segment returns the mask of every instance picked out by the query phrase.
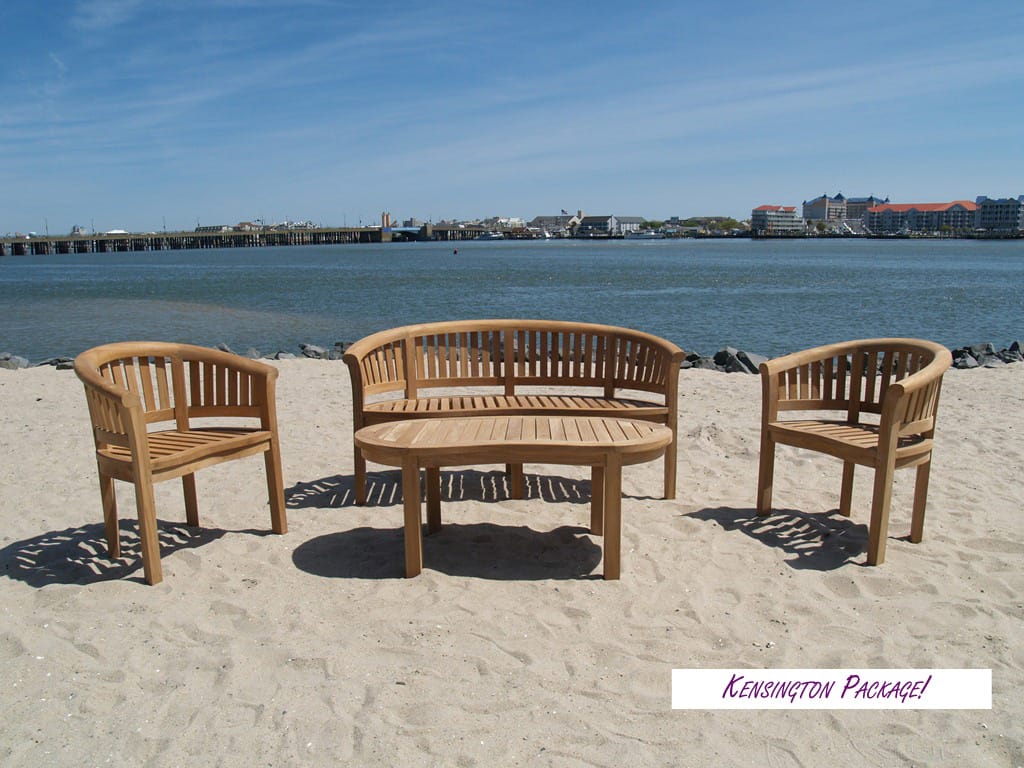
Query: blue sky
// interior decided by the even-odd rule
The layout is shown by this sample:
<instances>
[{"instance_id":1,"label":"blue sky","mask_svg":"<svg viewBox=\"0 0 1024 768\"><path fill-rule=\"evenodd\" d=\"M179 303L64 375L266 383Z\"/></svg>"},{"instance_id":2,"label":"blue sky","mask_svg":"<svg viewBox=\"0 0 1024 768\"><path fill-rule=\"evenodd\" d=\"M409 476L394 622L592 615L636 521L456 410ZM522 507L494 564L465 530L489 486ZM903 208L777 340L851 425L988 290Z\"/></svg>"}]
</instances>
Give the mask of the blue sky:
<instances>
[{"instance_id":1,"label":"blue sky","mask_svg":"<svg viewBox=\"0 0 1024 768\"><path fill-rule=\"evenodd\" d=\"M425 219L550 215L563 209L657 217L721 214L745 217L762 203L795 205L820 193L889 196L896 203L1024 194L1024 1L903 0L894 3L748 2L510 2L356 3L327 0L83 0L71 1L6 0L0 7L4 44L0 67L0 231L68 232L73 225L142 231L289 218L333 225L379 222L380 211Z\"/></svg>"}]
</instances>

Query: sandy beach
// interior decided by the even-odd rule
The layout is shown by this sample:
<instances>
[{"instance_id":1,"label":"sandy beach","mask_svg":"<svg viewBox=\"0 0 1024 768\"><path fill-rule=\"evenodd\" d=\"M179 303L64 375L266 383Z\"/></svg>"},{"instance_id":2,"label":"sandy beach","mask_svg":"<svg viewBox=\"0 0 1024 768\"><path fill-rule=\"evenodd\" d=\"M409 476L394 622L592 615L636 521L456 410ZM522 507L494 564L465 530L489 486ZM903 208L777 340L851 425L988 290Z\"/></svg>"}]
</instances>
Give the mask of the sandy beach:
<instances>
[{"instance_id":1,"label":"sandy beach","mask_svg":"<svg viewBox=\"0 0 1024 768\"><path fill-rule=\"evenodd\" d=\"M914 472L897 472L885 565L864 567L872 472L858 471L852 519L837 515L841 465L828 457L779 448L773 516L754 516L761 386L758 376L691 370L680 374L679 498L662 500L660 461L624 469L622 580L602 581L600 539L589 536L589 470L527 465L528 498L511 501L498 466L443 471L443 531L424 540L424 573L404 580L399 472L371 464L369 505L352 503L351 386L341 362L276 361L289 534L271 535L262 459L252 458L208 469L198 475L201 529L186 528L179 482L155 489L165 581L154 588L143 584L131 487L118 483L124 558L107 560L91 439L82 387L73 372L42 368L0 372L0 473L4 523L0 549L0 678L4 688L0 759L3 766L354 765L449 766L1024 766L1024 543L1018 537L1024 461L1024 364L945 374L923 543L908 542ZM992 710L672 711L672 668L992 668Z\"/></svg>"}]
</instances>

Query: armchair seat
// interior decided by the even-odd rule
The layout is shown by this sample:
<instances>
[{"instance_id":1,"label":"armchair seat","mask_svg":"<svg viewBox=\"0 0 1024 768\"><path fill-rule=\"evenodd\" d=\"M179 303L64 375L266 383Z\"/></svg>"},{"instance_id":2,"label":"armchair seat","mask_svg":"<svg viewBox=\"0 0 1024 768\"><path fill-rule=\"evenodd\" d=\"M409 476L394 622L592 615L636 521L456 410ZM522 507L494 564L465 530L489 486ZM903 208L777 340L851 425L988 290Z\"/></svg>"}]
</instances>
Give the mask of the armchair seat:
<instances>
[{"instance_id":1,"label":"armchair seat","mask_svg":"<svg viewBox=\"0 0 1024 768\"><path fill-rule=\"evenodd\" d=\"M770 423L766 426L776 443L799 447L852 461L860 465L873 467L877 460L880 435L879 426L870 424L852 424L840 421L820 420L796 420ZM932 441L917 434L898 438L895 457L896 468L910 466L932 451Z\"/></svg>"},{"instance_id":2,"label":"armchair seat","mask_svg":"<svg viewBox=\"0 0 1024 768\"><path fill-rule=\"evenodd\" d=\"M266 430L247 428L197 428L189 431L168 430L148 433L147 437L149 457L154 481L172 479L205 467L243 456L266 451L273 434ZM114 479L131 480L132 451L128 447L112 445L98 451L98 460Z\"/></svg>"}]
</instances>

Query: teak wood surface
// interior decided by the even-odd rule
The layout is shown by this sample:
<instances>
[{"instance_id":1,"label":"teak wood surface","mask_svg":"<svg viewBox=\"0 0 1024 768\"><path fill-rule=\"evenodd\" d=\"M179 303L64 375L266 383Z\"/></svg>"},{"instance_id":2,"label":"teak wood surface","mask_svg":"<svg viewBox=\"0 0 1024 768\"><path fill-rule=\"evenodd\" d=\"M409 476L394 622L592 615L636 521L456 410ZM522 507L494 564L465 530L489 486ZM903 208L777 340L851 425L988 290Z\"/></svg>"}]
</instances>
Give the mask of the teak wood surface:
<instances>
[{"instance_id":1,"label":"teak wood surface","mask_svg":"<svg viewBox=\"0 0 1024 768\"><path fill-rule=\"evenodd\" d=\"M376 333L351 345L344 356L352 381L353 433L368 425L404 420L472 416L562 415L638 419L668 426L674 438L665 451L664 498L675 498L678 375L685 353L672 342L642 332L607 325L543 320L469 320L406 326ZM354 449L356 503L366 503L366 457L356 442ZM509 470L514 490L521 486L522 464L510 462ZM470 387L491 389L487 394L452 391ZM523 392L525 388L546 390L540 394ZM624 396L623 392L636 392L640 396Z\"/></svg>"},{"instance_id":2,"label":"teak wood surface","mask_svg":"<svg viewBox=\"0 0 1024 768\"><path fill-rule=\"evenodd\" d=\"M866 563L873 565L884 563L894 471L901 468L917 467L910 536L911 543L922 539L934 434L942 377L953 361L949 350L935 342L903 338L881 338L845 342L814 348L768 361L760 366L762 381L762 413L760 463L756 505L758 513L766 516L771 510L774 479L775 445L784 444L831 455L843 461L839 512L850 516L855 466L860 465L875 469ZM843 418L785 420L781 414L797 411L839 411ZM871 421L864 421L864 414L876 415Z\"/></svg>"},{"instance_id":3,"label":"teak wood surface","mask_svg":"<svg viewBox=\"0 0 1024 768\"><path fill-rule=\"evenodd\" d=\"M275 400L276 367L217 350L192 345L158 342L122 342L92 348L75 357L74 369L84 386L92 424L109 556L121 556L114 479L134 484L145 581L152 585L162 580L153 486L157 482L182 477L187 523L199 526L195 471L220 463L262 453L265 457L272 530L283 535L287 529ZM236 421L210 426L208 419ZM238 426L240 418L253 426ZM200 427L193 420L204 419Z\"/></svg>"},{"instance_id":4,"label":"teak wood surface","mask_svg":"<svg viewBox=\"0 0 1024 768\"><path fill-rule=\"evenodd\" d=\"M371 425L357 431L354 440L368 460L402 468L406 577L414 577L422 571L422 522L420 498L420 469L426 470L428 532L440 530L440 467L500 463L519 465L528 462L592 467L591 533L604 536L604 579L619 579L621 555L621 466L647 462L664 454L675 438L667 426L645 421L607 418L533 415L409 420ZM513 490L513 497L522 497L522 487Z\"/></svg>"}]
</instances>

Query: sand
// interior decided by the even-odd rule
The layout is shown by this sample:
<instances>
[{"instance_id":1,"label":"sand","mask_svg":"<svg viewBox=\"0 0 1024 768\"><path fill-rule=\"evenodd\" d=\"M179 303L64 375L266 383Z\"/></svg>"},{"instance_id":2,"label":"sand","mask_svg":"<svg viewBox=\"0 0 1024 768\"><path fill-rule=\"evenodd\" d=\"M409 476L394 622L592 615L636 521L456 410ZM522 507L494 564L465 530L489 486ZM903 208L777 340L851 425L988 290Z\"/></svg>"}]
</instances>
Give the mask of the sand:
<instances>
[{"instance_id":1,"label":"sand","mask_svg":"<svg viewBox=\"0 0 1024 768\"><path fill-rule=\"evenodd\" d=\"M0 764L7 766L198 765L605 766L1024 765L1024 625L1024 543L1019 539L1024 442L1024 365L946 374L924 542L907 542L913 472L897 472L886 564L864 567L871 472L859 472L851 520L836 514L841 466L833 459L780 447L773 517L754 519L760 386L758 376L684 370L680 380L679 499L661 500L661 462L624 469L622 580L602 581L600 539L589 536L589 475L586 469L528 466L528 499L510 501L498 467L445 471L444 530L425 539L424 573L404 580L398 472L371 464L371 504L357 508L352 501L351 399L347 371L339 362L281 361L278 397L290 532L271 536L262 462L258 457L205 470L198 476L202 529L187 529L178 482L156 487L165 582L152 588L142 582L131 489L119 483L124 558L105 559L100 502L84 398L74 373L47 369L0 371L0 471L4 522L0 550L0 676L3 692ZM672 711L671 669L712 668L992 668L992 710Z\"/></svg>"}]
</instances>

